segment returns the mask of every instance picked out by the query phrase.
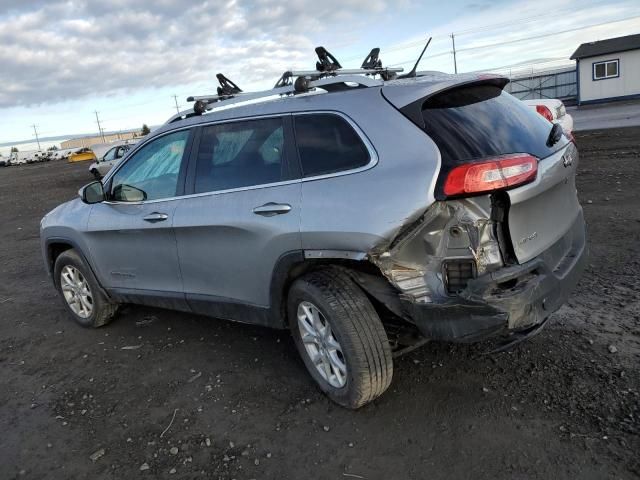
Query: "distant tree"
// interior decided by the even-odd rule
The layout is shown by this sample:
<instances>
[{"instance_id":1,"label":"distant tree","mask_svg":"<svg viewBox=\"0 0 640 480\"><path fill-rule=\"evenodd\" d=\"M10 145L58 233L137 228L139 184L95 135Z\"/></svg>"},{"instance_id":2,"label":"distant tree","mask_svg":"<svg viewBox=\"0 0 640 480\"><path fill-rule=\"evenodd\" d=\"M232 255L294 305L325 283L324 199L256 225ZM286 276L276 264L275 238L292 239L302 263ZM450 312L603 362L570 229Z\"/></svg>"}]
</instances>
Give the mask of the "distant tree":
<instances>
[{"instance_id":1,"label":"distant tree","mask_svg":"<svg viewBox=\"0 0 640 480\"><path fill-rule=\"evenodd\" d=\"M144 136L148 135L150 132L150 131L149 127L145 124L143 124L141 131L141 135Z\"/></svg>"},{"instance_id":2,"label":"distant tree","mask_svg":"<svg viewBox=\"0 0 640 480\"><path fill-rule=\"evenodd\" d=\"M13 147L12 146L11 151L13 154L14 152L17 153L19 151L17 147Z\"/></svg>"},{"instance_id":3,"label":"distant tree","mask_svg":"<svg viewBox=\"0 0 640 480\"><path fill-rule=\"evenodd\" d=\"M55 145L54 145L50 147L46 150L51 151L57 151L59 148Z\"/></svg>"}]
</instances>

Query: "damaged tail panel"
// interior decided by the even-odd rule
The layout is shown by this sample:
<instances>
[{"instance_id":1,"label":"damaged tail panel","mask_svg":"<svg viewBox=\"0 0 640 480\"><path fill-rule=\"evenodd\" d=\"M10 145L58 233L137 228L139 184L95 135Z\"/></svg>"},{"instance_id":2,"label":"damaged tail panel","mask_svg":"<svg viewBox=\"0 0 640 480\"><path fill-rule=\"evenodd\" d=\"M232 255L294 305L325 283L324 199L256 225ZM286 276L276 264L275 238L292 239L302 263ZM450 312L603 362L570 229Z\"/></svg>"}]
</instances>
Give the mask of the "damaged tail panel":
<instances>
[{"instance_id":1,"label":"damaged tail panel","mask_svg":"<svg viewBox=\"0 0 640 480\"><path fill-rule=\"evenodd\" d=\"M501 193L464 199L435 202L420 219L400 233L390 244L378 247L369 257L388 281L386 290L379 280L358 281L366 290L398 315L417 326L425 336L433 339L455 341L474 341L499 334L523 330L540 324L565 301L583 270L585 258L585 232L581 213L566 233L542 255L523 263L518 263L514 255L506 220L508 216L508 200Z\"/></svg>"},{"instance_id":2,"label":"damaged tail panel","mask_svg":"<svg viewBox=\"0 0 640 480\"><path fill-rule=\"evenodd\" d=\"M431 303L436 299L457 292L457 288L465 276L469 278L499 269L504 265L496 234L496 221L492 220L490 196L439 202L435 202L418 221L398 236L384 251L371 255L371 259L406 299L416 303Z\"/></svg>"}]
</instances>

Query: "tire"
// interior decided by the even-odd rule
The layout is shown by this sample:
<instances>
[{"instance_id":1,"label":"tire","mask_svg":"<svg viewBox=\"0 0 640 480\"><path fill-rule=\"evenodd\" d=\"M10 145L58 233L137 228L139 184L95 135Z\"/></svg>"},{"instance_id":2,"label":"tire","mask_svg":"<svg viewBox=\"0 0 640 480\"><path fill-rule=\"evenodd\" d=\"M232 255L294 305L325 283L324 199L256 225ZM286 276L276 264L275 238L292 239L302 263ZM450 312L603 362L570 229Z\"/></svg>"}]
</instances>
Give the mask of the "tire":
<instances>
[{"instance_id":1,"label":"tire","mask_svg":"<svg viewBox=\"0 0 640 480\"><path fill-rule=\"evenodd\" d=\"M332 400L343 407L356 409L372 401L384 393L391 383L393 371L392 354L387 336L379 316L366 296L347 274L336 268L328 268L309 273L296 280L289 290L287 305L289 324L296 346L310 374L325 394ZM310 325L316 323L310 318L319 319L317 332L322 331L326 333L313 336ZM313 356L321 366L317 367L312 358ZM340 374L342 365L345 369L344 376ZM325 328L327 323L331 330ZM325 334L330 331L329 337Z\"/></svg>"},{"instance_id":2,"label":"tire","mask_svg":"<svg viewBox=\"0 0 640 480\"><path fill-rule=\"evenodd\" d=\"M117 304L111 302L103 293L96 279L91 270L76 250L70 249L63 252L57 257L54 267L54 284L60 295L67 310L75 321L81 326L89 328L97 328L108 324L116 314ZM69 301L68 297L74 299Z\"/></svg>"},{"instance_id":3,"label":"tire","mask_svg":"<svg viewBox=\"0 0 640 480\"><path fill-rule=\"evenodd\" d=\"M98 180L98 181L102 179L102 175L96 169L92 169L91 172L96 180Z\"/></svg>"}]
</instances>

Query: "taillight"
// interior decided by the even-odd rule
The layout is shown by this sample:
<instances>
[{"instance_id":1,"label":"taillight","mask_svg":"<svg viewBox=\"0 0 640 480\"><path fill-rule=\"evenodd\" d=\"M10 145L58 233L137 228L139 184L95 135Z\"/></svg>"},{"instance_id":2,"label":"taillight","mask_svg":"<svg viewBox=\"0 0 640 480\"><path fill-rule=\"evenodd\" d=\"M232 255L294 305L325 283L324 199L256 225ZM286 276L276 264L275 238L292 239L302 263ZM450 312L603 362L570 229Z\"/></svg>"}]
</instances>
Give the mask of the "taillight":
<instances>
[{"instance_id":1,"label":"taillight","mask_svg":"<svg viewBox=\"0 0 640 480\"><path fill-rule=\"evenodd\" d=\"M538 159L528 154L512 154L477 163L469 163L458 166L450 171L444 185L444 193L448 196L483 193L516 186L535 180L537 173Z\"/></svg>"},{"instance_id":2,"label":"taillight","mask_svg":"<svg viewBox=\"0 0 640 480\"><path fill-rule=\"evenodd\" d=\"M536 111L545 118L549 121L551 122L553 121L553 117L552 113L549 108L543 105L536 105Z\"/></svg>"}]
</instances>

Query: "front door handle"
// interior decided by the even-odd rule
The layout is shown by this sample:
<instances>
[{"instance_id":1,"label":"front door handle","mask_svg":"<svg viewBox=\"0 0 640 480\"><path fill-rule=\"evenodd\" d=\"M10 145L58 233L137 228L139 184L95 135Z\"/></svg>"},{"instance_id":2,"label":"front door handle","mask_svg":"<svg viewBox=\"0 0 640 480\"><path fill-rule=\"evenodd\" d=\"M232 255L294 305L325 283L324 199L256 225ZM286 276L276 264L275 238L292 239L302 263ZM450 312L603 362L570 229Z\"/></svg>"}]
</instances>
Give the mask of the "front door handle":
<instances>
[{"instance_id":1,"label":"front door handle","mask_svg":"<svg viewBox=\"0 0 640 480\"><path fill-rule=\"evenodd\" d=\"M268 217L287 213L291 211L292 207L288 204L281 204L270 202L260 206L253 208L253 213L263 216Z\"/></svg>"},{"instance_id":2,"label":"front door handle","mask_svg":"<svg viewBox=\"0 0 640 480\"><path fill-rule=\"evenodd\" d=\"M160 222L165 221L168 219L168 215L164 213L154 212L142 218L144 219L142 220L152 223Z\"/></svg>"}]
</instances>

